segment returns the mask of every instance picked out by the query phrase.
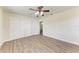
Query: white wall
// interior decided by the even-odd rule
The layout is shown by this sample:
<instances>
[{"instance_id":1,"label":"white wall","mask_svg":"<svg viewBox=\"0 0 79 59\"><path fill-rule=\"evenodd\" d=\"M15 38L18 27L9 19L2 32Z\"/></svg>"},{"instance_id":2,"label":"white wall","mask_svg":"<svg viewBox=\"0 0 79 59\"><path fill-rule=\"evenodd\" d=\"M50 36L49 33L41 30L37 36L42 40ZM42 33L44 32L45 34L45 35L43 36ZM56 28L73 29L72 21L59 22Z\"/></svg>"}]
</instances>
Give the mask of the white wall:
<instances>
[{"instance_id":1,"label":"white wall","mask_svg":"<svg viewBox=\"0 0 79 59\"><path fill-rule=\"evenodd\" d=\"M28 36L33 35L39 34L39 25L38 21L32 18L25 16L26 15L13 14L12 16L11 14L10 21L10 39L18 39L19 38Z\"/></svg>"},{"instance_id":2,"label":"white wall","mask_svg":"<svg viewBox=\"0 0 79 59\"><path fill-rule=\"evenodd\" d=\"M0 43L2 42L2 9L0 8ZM1 44L0 45L1 45Z\"/></svg>"},{"instance_id":3,"label":"white wall","mask_svg":"<svg viewBox=\"0 0 79 59\"><path fill-rule=\"evenodd\" d=\"M7 11L6 13L3 9L3 17L2 21L3 19L2 25L2 29L3 33L2 31L3 37L3 41L7 41L10 40L10 30L9 19L10 21L9 17L10 15Z\"/></svg>"},{"instance_id":4,"label":"white wall","mask_svg":"<svg viewBox=\"0 0 79 59\"><path fill-rule=\"evenodd\" d=\"M9 37L9 19L7 18L9 18L7 13L6 15L6 11L5 13L4 11L1 7L0 12L0 44L1 46L3 42L9 40L10 40Z\"/></svg>"},{"instance_id":5,"label":"white wall","mask_svg":"<svg viewBox=\"0 0 79 59\"><path fill-rule=\"evenodd\" d=\"M77 8L74 8L64 11L61 12L47 17L40 19L43 20L43 28L44 26L43 30L44 32L42 33L46 36L47 36L61 40L66 41L71 43L78 44L79 46L79 7L75 7Z\"/></svg>"}]
</instances>

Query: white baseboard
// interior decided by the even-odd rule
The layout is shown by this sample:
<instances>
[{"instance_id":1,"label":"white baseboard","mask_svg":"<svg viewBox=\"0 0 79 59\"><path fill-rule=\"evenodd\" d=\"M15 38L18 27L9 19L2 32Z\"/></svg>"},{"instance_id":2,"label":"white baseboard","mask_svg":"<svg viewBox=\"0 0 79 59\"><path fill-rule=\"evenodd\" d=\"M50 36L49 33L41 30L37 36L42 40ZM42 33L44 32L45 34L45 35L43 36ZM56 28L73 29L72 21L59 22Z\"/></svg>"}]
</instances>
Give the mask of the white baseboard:
<instances>
[{"instance_id":1,"label":"white baseboard","mask_svg":"<svg viewBox=\"0 0 79 59\"><path fill-rule=\"evenodd\" d=\"M74 41L63 40L59 38L54 37L49 35L45 35L45 34L43 35L48 37L53 38L66 42L77 45L79 45L79 42L76 41L72 42Z\"/></svg>"}]
</instances>

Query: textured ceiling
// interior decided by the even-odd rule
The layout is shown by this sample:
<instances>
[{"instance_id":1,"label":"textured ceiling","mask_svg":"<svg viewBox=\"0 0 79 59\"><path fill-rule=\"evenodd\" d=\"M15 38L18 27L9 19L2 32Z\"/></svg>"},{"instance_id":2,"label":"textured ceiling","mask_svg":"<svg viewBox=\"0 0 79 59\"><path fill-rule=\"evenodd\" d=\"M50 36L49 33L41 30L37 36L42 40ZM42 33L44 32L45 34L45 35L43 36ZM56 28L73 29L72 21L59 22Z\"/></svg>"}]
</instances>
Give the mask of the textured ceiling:
<instances>
[{"instance_id":1,"label":"textured ceiling","mask_svg":"<svg viewBox=\"0 0 79 59\"><path fill-rule=\"evenodd\" d=\"M36 12L28 9L31 8L35 9L39 6L4 6L3 9L9 12L12 12L25 15L29 16L34 17L34 14ZM44 17L48 15L49 15L59 12L72 8L75 8L72 6L44 6L43 10L44 9L49 9L51 11L49 12L43 13L46 15Z\"/></svg>"}]
</instances>

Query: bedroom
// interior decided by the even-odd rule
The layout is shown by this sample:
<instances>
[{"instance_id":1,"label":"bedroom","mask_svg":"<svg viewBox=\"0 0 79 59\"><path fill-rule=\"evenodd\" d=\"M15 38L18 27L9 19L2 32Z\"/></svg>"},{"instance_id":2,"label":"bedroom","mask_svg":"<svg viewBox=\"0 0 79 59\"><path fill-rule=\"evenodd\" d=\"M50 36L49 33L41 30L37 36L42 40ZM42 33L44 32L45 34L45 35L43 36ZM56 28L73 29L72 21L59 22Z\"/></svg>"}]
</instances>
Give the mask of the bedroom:
<instances>
[{"instance_id":1,"label":"bedroom","mask_svg":"<svg viewBox=\"0 0 79 59\"><path fill-rule=\"evenodd\" d=\"M27 52L25 53L30 52L55 52L53 53L60 52L79 52L79 27L78 29L79 25L79 7L67 6L43 6L44 8L42 9L47 10L51 10L48 12L44 12L44 16L40 15L37 17L37 15L35 15L36 11L32 10L28 10L31 8L35 9L36 10L38 6L3 6L5 7L0 7L0 44L1 48L0 51L3 52ZM42 29L42 33L41 31Z\"/></svg>"}]
</instances>

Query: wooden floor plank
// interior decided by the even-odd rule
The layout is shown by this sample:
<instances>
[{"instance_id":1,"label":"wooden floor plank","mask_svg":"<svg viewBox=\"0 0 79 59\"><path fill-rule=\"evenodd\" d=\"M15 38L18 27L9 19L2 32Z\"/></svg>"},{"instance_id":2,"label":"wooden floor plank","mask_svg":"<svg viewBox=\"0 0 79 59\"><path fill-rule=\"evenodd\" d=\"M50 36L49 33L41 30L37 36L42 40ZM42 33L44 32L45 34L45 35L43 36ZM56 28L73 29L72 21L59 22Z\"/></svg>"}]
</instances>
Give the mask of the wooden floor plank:
<instances>
[{"instance_id":1,"label":"wooden floor plank","mask_svg":"<svg viewBox=\"0 0 79 59\"><path fill-rule=\"evenodd\" d=\"M0 49L1 51L1 52L5 53L9 52L7 53L12 53L10 52L15 53L74 53L72 52L77 53L79 53L79 46L77 45L76 45L62 41L52 38L50 38L45 36L39 35L35 35L33 36L25 37L18 39L5 42Z\"/></svg>"}]
</instances>

